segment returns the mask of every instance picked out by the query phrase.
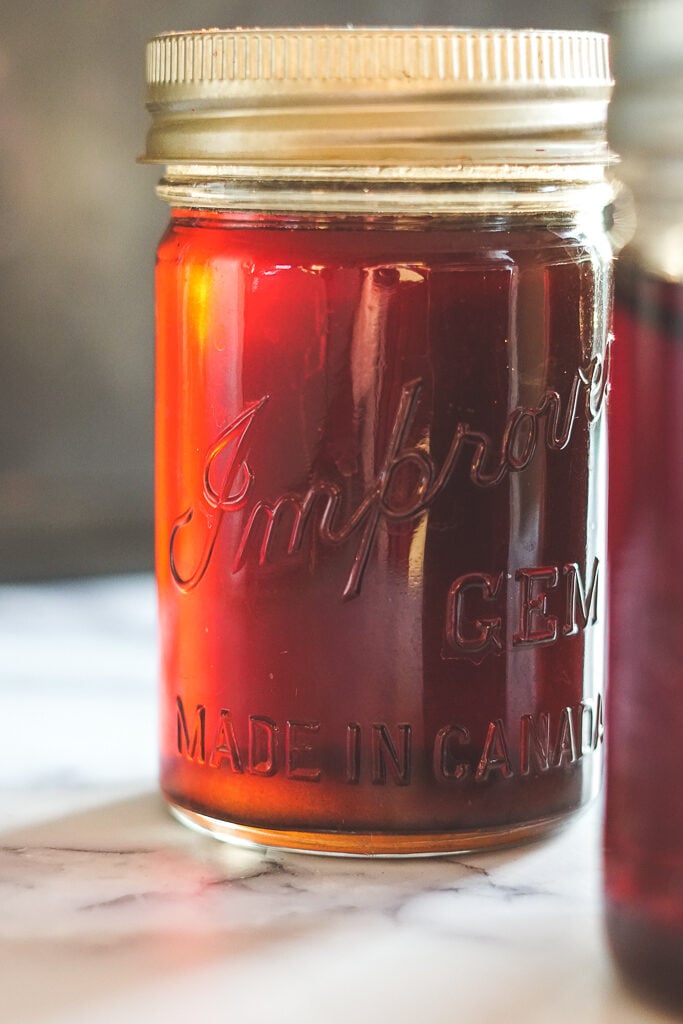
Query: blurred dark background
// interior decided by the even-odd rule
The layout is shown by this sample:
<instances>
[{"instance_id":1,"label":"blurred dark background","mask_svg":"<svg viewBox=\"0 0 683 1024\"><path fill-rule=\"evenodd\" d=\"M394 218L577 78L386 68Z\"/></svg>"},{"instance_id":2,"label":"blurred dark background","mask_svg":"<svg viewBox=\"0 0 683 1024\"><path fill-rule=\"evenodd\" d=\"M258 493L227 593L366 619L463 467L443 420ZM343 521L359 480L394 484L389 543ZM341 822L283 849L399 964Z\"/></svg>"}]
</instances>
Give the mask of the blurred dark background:
<instances>
[{"instance_id":1,"label":"blurred dark background","mask_svg":"<svg viewBox=\"0 0 683 1024\"><path fill-rule=\"evenodd\" d=\"M168 212L152 191L160 169L136 165L147 127L143 80L145 40L158 32L206 27L303 24L409 24L605 29L601 0L470 0L458 3L388 0L304 3L299 0L235 2L163 0L58 0L4 0L0 25L0 257L0 579L25 579L152 567L152 498L153 254Z\"/></svg>"}]
</instances>

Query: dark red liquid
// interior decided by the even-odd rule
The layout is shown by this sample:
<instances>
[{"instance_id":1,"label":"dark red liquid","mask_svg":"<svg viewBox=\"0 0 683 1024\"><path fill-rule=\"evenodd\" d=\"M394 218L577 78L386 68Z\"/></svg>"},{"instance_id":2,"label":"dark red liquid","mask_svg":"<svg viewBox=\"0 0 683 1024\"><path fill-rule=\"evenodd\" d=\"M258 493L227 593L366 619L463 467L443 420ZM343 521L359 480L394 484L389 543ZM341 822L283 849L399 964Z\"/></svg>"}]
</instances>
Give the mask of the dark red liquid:
<instances>
[{"instance_id":1,"label":"dark red liquid","mask_svg":"<svg viewBox=\"0 0 683 1024\"><path fill-rule=\"evenodd\" d=\"M555 820L582 805L594 790L602 743L602 613L597 582L602 570L601 418L608 297L606 257L571 225L510 224L303 218L296 220L178 212L160 246L158 271L157 554L162 633L162 784L173 803L214 818L290 833L360 833L377 837L361 846L389 850L446 849L477 844L476 835L502 840L515 829ZM353 839L311 844L355 850ZM432 836L423 847L409 837Z\"/></svg>"},{"instance_id":2,"label":"dark red liquid","mask_svg":"<svg viewBox=\"0 0 683 1024\"><path fill-rule=\"evenodd\" d=\"M620 269L615 331L618 345L612 397L613 467L610 489L610 544L612 567L608 776L605 862L609 937L619 962L630 977L655 993L683 1005L683 799L681 793L681 750L683 743L683 417L683 286L652 278L627 261Z\"/></svg>"}]
</instances>

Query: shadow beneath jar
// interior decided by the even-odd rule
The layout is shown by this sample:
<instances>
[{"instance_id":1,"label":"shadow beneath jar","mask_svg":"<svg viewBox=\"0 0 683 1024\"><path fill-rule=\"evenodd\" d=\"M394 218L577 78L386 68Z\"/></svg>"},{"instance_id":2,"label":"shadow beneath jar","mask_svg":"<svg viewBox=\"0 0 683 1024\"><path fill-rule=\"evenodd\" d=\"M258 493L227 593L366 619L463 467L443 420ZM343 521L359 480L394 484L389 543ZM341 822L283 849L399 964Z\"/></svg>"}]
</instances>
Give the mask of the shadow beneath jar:
<instances>
[{"instance_id":1,"label":"shadow beneath jar","mask_svg":"<svg viewBox=\"0 0 683 1024\"><path fill-rule=\"evenodd\" d=\"M3 893L3 913L0 925L0 958L5 1019L24 1024L42 1019L97 1020L113 1006L163 993L167 985L183 980L185 993L192 989L192 977L213 966L231 972L247 963L250 970L300 946L311 948L329 938L331 930L361 920L371 927L400 927L405 908L424 897L493 895L501 884L489 875L498 865L513 865L523 850L427 860L380 860L310 856L230 846L183 829L171 819L157 793L145 792L11 830L0 837L0 871Z\"/></svg>"}]
</instances>

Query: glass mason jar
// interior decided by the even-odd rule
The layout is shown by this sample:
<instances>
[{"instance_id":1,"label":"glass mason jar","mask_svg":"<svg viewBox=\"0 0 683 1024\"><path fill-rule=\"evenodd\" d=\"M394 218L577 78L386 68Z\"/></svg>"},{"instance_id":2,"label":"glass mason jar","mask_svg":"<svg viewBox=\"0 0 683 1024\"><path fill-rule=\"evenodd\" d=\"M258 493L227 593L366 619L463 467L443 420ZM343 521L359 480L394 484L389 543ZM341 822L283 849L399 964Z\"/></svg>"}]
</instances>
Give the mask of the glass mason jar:
<instances>
[{"instance_id":1,"label":"glass mason jar","mask_svg":"<svg viewBox=\"0 0 683 1024\"><path fill-rule=\"evenodd\" d=\"M617 266L615 318L616 358L613 393L613 469L610 490L611 614L608 774L605 839L605 877L608 935L620 968L638 986L683 1008L683 801L680 790L680 752L683 734L683 400L683 10L677 0L623 9L618 22L622 74L619 78L611 132L624 157L622 173L635 198L636 229Z\"/></svg>"},{"instance_id":2,"label":"glass mason jar","mask_svg":"<svg viewBox=\"0 0 683 1024\"><path fill-rule=\"evenodd\" d=\"M153 118L145 158L168 165L158 191L173 209L157 255L157 564L162 642L162 787L177 817L223 838L321 852L397 855L448 852L510 843L544 833L582 806L597 789L603 738L604 404L608 367L611 253L605 231L605 114L611 86L605 37L594 34L433 29L305 29L202 32L161 36L148 49L148 105Z\"/></svg>"}]
</instances>

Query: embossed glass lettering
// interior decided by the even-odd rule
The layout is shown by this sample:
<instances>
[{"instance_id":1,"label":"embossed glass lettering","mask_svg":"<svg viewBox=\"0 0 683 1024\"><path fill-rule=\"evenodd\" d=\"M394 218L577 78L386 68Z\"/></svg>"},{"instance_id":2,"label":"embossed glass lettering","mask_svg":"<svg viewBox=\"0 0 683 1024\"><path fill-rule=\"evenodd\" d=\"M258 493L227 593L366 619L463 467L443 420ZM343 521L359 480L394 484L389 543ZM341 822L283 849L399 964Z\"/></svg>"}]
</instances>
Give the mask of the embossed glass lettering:
<instances>
[{"instance_id":1,"label":"embossed glass lettering","mask_svg":"<svg viewBox=\"0 0 683 1024\"><path fill-rule=\"evenodd\" d=\"M250 715L249 720L249 770L251 774L268 777L275 774L277 770L275 739L277 727L276 723L268 717L264 716Z\"/></svg>"},{"instance_id":2,"label":"embossed glass lettering","mask_svg":"<svg viewBox=\"0 0 683 1024\"><path fill-rule=\"evenodd\" d=\"M232 423L228 425L211 447L204 462L203 483L203 496L205 523L205 536L201 554L192 572L185 577L178 568L176 550L180 531L192 523L195 516L195 507L186 510L174 521L170 536L170 562L173 579L181 590L190 591L201 581L209 565L219 533L224 513L244 509L253 476L246 459L247 451L247 436L257 413L267 400L267 396L248 406ZM217 488L212 478L214 466L220 457L227 459L222 481ZM233 493L233 488L238 480L241 485Z\"/></svg>"},{"instance_id":3,"label":"embossed glass lettering","mask_svg":"<svg viewBox=\"0 0 683 1024\"><path fill-rule=\"evenodd\" d=\"M586 627L589 622L594 624L597 620L598 582L599 563L596 556L593 565L591 579L584 584L581 576L580 569L577 563L566 564L562 569L566 582L566 619L563 625L563 634L568 635L573 635L581 629Z\"/></svg>"},{"instance_id":4,"label":"embossed glass lettering","mask_svg":"<svg viewBox=\"0 0 683 1024\"><path fill-rule=\"evenodd\" d=\"M424 513L448 484L462 451L471 447L469 475L472 483L480 487L498 486L508 473L525 471L534 457L538 439L538 419L547 417L545 443L550 450L561 450L569 444L581 389L586 393L586 416L592 423L601 412L605 390L605 373L602 360L596 355L586 369L577 369L560 429L561 401L557 391L547 390L535 408L517 408L510 414L498 455L491 437L462 422L457 425L447 457L439 470L428 452L405 444L412 423L422 387L420 379L404 384L384 460L374 483L358 506L343 522L343 495L339 484L324 480L314 482L305 494L284 493L271 503L261 500L250 510L233 562L234 573L243 568L251 545L257 547L261 566L273 556L273 532L280 519L289 520L290 530L285 552L290 555L301 549L306 528L318 506L317 533L325 544L340 545L358 530L360 535L352 567L343 592L344 599L357 598L380 521L406 521ZM243 511L254 476L247 461L250 448L248 437L255 418L269 399L265 396L242 411L211 446L204 463L202 498L206 537L195 569L185 576L178 565L177 548L180 532L195 520L195 507L185 510L173 523L170 539L170 561L173 578L181 590L190 590L200 582L211 560L224 513ZM415 470L412 490L398 506L391 502L391 483L397 470L409 465ZM544 630L523 628L519 634L518 643L543 642ZM212 480L214 466L219 456L227 457L220 485ZM527 626L543 602L543 595L532 601L525 613ZM496 645L496 630L489 624L484 640L485 646Z\"/></svg>"},{"instance_id":5,"label":"embossed glass lettering","mask_svg":"<svg viewBox=\"0 0 683 1024\"><path fill-rule=\"evenodd\" d=\"M562 709L557 739L554 754L554 762L556 766L562 765L565 761L570 764L576 762L579 757L579 752L574 721L573 711L570 706Z\"/></svg>"},{"instance_id":6,"label":"embossed glass lettering","mask_svg":"<svg viewBox=\"0 0 683 1024\"><path fill-rule=\"evenodd\" d=\"M214 742L209 761L211 767L221 768L224 764L228 764L233 771L241 774L243 770L240 753L237 744L232 719L231 712L222 708Z\"/></svg>"},{"instance_id":7,"label":"embossed glass lettering","mask_svg":"<svg viewBox=\"0 0 683 1024\"><path fill-rule=\"evenodd\" d=\"M374 723L372 729L372 750L373 754L372 779L373 784L385 784L387 780L387 766L396 783L402 786L408 785L411 780L411 741L412 727L407 724L398 724L398 742L395 744L387 725Z\"/></svg>"},{"instance_id":8,"label":"embossed glass lettering","mask_svg":"<svg viewBox=\"0 0 683 1024\"><path fill-rule=\"evenodd\" d=\"M542 713L536 717L532 715L524 715L521 720L521 734L520 738L521 760L521 774L528 775L534 770L541 772L546 772L551 768L550 716Z\"/></svg>"},{"instance_id":9,"label":"embossed glass lettering","mask_svg":"<svg viewBox=\"0 0 683 1024\"><path fill-rule=\"evenodd\" d=\"M500 718L486 723L484 730L461 723L447 723L428 738L432 762L414 762L412 746L415 727L410 723L372 722L363 726L355 720L345 726L346 758L333 772L322 773L320 758L331 738L321 722L287 719L280 723L267 714L250 714L240 721L229 709L196 706L191 736L187 724L188 716L181 696L175 698L181 737L176 756L210 772L230 777L248 772L254 776L315 784L334 779L353 785L410 786L421 781L430 770L434 781L447 786L485 785L489 779L511 780L517 776L531 777L569 769L583 758L593 756L603 739L601 694L593 700L582 701L579 705L564 707L556 717L548 712L521 715L517 737ZM202 746L202 737L207 733L215 737L209 756Z\"/></svg>"},{"instance_id":10,"label":"embossed glass lettering","mask_svg":"<svg viewBox=\"0 0 683 1024\"><path fill-rule=\"evenodd\" d=\"M513 645L553 643L557 638L558 632L558 616L547 614L548 588L556 588L558 581L558 573L556 567L520 568L515 574L515 578L520 584L521 594L519 631L513 635Z\"/></svg>"},{"instance_id":11,"label":"embossed glass lettering","mask_svg":"<svg viewBox=\"0 0 683 1024\"><path fill-rule=\"evenodd\" d=\"M190 760L197 760L200 765L204 763L206 755L206 708L202 705L196 705L191 739L183 703L178 697L176 703L176 728L178 753L185 756Z\"/></svg>"},{"instance_id":12,"label":"embossed glass lettering","mask_svg":"<svg viewBox=\"0 0 683 1024\"><path fill-rule=\"evenodd\" d=\"M457 578L449 590L446 609L443 658L468 658L477 665L486 656L508 649L513 651L539 644L546 645L553 644L563 637L573 636L595 624L598 618L598 585L599 563L595 557L589 585L585 585L578 563L568 563L563 566L524 567L511 574L469 573ZM560 571L565 579L565 588L559 587ZM561 620L563 624L561 631L557 626Z\"/></svg>"},{"instance_id":13,"label":"embossed glass lettering","mask_svg":"<svg viewBox=\"0 0 683 1024\"><path fill-rule=\"evenodd\" d=\"M313 764L310 755L315 753L315 748L309 740L320 730L320 722L308 722L288 720L286 724L286 772L288 778L312 782L320 782L321 774L320 768Z\"/></svg>"},{"instance_id":14,"label":"embossed glass lettering","mask_svg":"<svg viewBox=\"0 0 683 1024\"><path fill-rule=\"evenodd\" d=\"M461 780L467 778L471 773L471 766L465 761L457 759L456 749L461 745L466 745L470 743L470 733L466 727L457 725L449 725L441 728L436 735L433 751L433 769L435 778L445 780L450 779Z\"/></svg>"},{"instance_id":15,"label":"embossed glass lettering","mask_svg":"<svg viewBox=\"0 0 683 1024\"><path fill-rule=\"evenodd\" d=\"M490 722L482 754L476 769L475 778L479 781L486 781L492 772L499 772L504 779L512 776L513 771L504 723L500 718L495 721Z\"/></svg>"},{"instance_id":16,"label":"embossed glass lettering","mask_svg":"<svg viewBox=\"0 0 683 1024\"><path fill-rule=\"evenodd\" d=\"M361 729L359 724L354 722L348 724L346 732L346 782L353 784L358 784L360 776L360 749Z\"/></svg>"},{"instance_id":17,"label":"embossed glass lettering","mask_svg":"<svg viewBox=\"0 0 683 1024\"><path fill-rule=\"evenodd\" d=\"M503 646L500 634L502 619L500 614L489 618L475 618L470 626L466 626L465 603L467 591L477 590L481 595L482 600L489 602L494 600L498 595L503 578L503 572L494 577L490 574L470 573L461 576L453 583L449 591L446 616L446 631L447 643L450 648L471 656L483 655L487 650L501 651Z\"/></svg>"}]
</instances>

